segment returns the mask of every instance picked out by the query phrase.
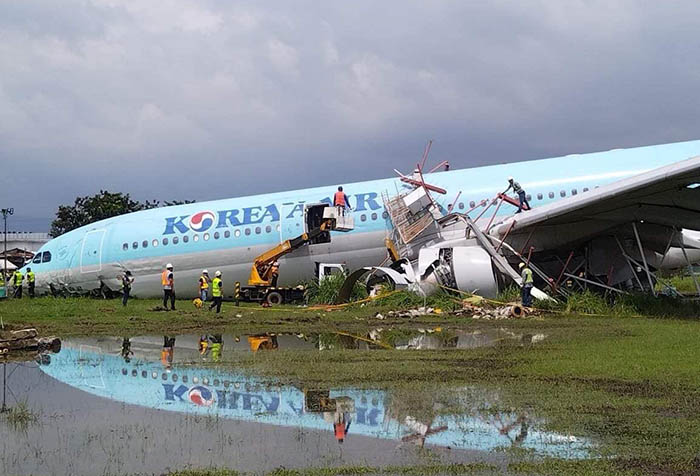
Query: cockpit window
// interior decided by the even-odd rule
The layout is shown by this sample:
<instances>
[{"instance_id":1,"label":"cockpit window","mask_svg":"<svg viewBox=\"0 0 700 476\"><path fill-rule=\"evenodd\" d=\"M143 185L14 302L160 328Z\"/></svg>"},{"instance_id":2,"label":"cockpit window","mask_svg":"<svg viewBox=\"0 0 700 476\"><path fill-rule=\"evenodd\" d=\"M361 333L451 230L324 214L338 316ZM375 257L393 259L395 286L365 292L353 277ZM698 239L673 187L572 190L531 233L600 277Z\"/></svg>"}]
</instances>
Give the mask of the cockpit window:
<instances>
[{"instance_id":1,"label":"cockpit window","mask_svg":"<svg viewBox=\"0 0 700 476\"><path fill-rule=\"evenodd\" d=\"M46 251L42 253L42 262L45 263L50 262L51 260L51 253L48 251Z\"/></svg>"},{"instance_id":2,"label":"cockpit window","mask_svg":"<svg viewBox=\"0 0 700 476\"><path fill-rule=\"evenodd\" d=\"M41 263L41 261L42 253L37 253L32 261L35 264Z\"/></svg>"}]
</instances>

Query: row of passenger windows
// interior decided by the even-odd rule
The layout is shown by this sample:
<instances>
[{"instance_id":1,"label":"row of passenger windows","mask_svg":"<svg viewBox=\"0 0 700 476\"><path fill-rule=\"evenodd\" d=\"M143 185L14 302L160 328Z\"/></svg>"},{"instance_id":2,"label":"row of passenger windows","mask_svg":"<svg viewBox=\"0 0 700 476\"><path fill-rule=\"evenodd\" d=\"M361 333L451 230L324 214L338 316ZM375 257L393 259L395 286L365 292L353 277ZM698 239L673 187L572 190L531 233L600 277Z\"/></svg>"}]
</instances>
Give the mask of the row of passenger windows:
<instances>
[{"instance_id":1,"label":"row of passenger windows","mask_svg":"<svg viewBox=\"0 0 700 476\"><path fill-rule=\"evenodd\" d=\"M51 261L51 253L48 251L46 251L41 253L37 253L34 257L32 261L32 263L37 264L42 263L46 263Z\"/></svg>"},{"instance_id":2,"label":"row of passenger windows","mask_svg":"<svg viewBox=\"0 0 700 476\"><path fill-rule=\"evenodd\" d=\"M263 387L259 384L251 385L251 383L247 382L242 385L238 382L232 382L228 380L220 380L217 378L210 379L207 377L200 378L196 376L192 378L192 383L195 384L212 385L216 387L223 385L224 388L231 386L236 389L243 387L247 392L256 391L260 391ZM132 377L136 377L140 376L145 379L150 376L152 379L156 379L160 376L163 381L171 380L173 382L181 381L183 383L188 383L189 379L187 375L178 376L178 374L176 373L163 372L162 375L155 371L150 373L143 369L140 373L136 369L132 369L130 373L127 368L122 368L121 372L123 376L131 375ZM267 391L274 390L269 386L265 386Z\"/></svg>"},{"instance_id":3,"label":"row of passenger windows","mask_svg":"<svg viewBox=\"0 0 700 476\"><path fill-rule=\"evenodd\" d=\"M171 238L165 237L161 239L144 240L141 242L135 241L131 243L123 243L122 246L123 251L127 251L131 246L131 249L148 248L149 246L156 247L160 245L164 246L168 246L169 244L176 245L181 242L188 243L191 238L187 235L180 237L175 236ZM234 229L233 234L230 230L226 230L222 233L216 231L212 234L206 232L201 235L202 241L209 241L212 237L216 240L222 238L230 238L232 235L237 238L243 233L246 237L252 234L262 234L263 232L268 234L272 232L273 228L270 224L264 227L246 228L242 231L239 229ZM379 217L377 213L371 213L370 215L364 214L360 214L360 221L365 222L369 219L376 221ZM192 242L198 242L201 236L196 234L192 236ZM381 216L384 219L388 218L388 214L385 210ZM279 224L274 227L276 232L280 232L280 226Z\"/></svg>"},{"instance_id":4,"label":"row of passenger windows","mask_svg":"<svg viewBox=\"0 0 700 476\"><path fill-rule=\"evenodd\" d=\"M474 201L470 201L468 205L472 210L478 206L486 206L490 200L483 200L478 203ZM559 196L563 198L567 196L567 191L563 190L559 190ZM544 193L537 193L536 196L537 200L544 200ZM555 192L551 191L547 195L549 199L555 199ZM462 211L465 207L465 203L461 202L458 204L458 208ZM526 196L527 202L532 201L533 197L529 193ZM573 196L578 194L578 190L574 188L571 191L571 195ZM590 188L584 187L581 192L588 192ZM491 199L492 204L497 204L497 199Z\"/></svg>"}]
</instances>

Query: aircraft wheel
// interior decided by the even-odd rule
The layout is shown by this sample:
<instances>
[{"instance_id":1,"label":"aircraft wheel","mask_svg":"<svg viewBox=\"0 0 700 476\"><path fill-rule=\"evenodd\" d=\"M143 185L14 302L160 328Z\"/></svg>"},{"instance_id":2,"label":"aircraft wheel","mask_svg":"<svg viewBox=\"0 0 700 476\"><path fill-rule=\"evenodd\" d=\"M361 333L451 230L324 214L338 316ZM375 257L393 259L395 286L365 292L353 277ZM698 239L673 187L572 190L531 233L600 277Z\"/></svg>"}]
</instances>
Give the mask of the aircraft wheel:
<instances>
[{"instance_id":1,"label":"aircraft wheel","mask_svg":"<svg viewBox=\"0 0 700 476\"><path fill-rule=\"evenodd\" d=\"M268 293L264 301L270 305L279 305L283 303L283 297L280 293L276 291L271 291L273 292Z\"/></svg>"}]
</instances>

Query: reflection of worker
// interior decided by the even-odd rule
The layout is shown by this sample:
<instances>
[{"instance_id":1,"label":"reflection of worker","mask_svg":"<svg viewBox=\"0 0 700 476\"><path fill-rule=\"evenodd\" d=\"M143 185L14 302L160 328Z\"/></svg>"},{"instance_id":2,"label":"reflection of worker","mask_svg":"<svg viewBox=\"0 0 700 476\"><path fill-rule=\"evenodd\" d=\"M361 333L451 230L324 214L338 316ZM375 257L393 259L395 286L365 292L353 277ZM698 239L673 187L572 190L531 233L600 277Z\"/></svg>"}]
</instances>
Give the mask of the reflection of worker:
<instances>
[{"instance_id":1,"label":"reflection of worker","mask_svg":"<svg viewBox=\"0 0 700 476\"><path fill-rule=\"evenodd\" d=\"M532 271L526 264L521 262L519 266L521 272L522 284L521 293L522 301L522 305L529 308L532 304L532 299L531 292L534 284L533 275Z\"/></svg>"},{"instance_id":2,"label":"reflection of worker","mask_svg":"<svg viewBox=\"0 0 700 476\"><path fill-rule=\"evenodd\" d=\"M347 436L352 420L352 414L355 410L353 398L342 396L334 399L336 404L336 408L335 412L324 412L324 420L333 425L334 435L339 444L342 444Z\"/></svg>"},{"instance_id":3,"label":"reflection of worker","mask_svg":"<svg viewBox=\"0 0 700 476\"><path fill-rule=\"evenodd\" d=\"M14 289L13 297L20 299L22 298L22 284L24 277L20 271L16 270L13 275L12 280L13 285Z\"/></svg>"},{"instance_id":4,"label":"reflection of worker","mask_svg":"<svg viewBox=\"0 0 700 476\"><path fill-rule=\"evenodd\" d=\"M526 196L525 192L518 182L514 181L513 177L508 177L509 184L508 188L503 192L506 193L512 188L514 192L518 195L519 201L519 207L516 213L520 213L523 209L523 205L526 205L529 210L530 206Z\"/></svg>"},{"instance_id":5,"label":"reflection of worker","mask_svg":"<svg viewBox=\"0 0 700 476\"><path fill-rule=\"evenodd\" d=\"M223 345L223 339L222 334L215 334L208 337L211 341L211 354L213 362L220 362L221 356Z\"/></svg>"},{"instance_id":6,"label":"reflection of worker","mask_svg":"<svg viewBox=\"0 0 700 476\"><path fill-rule=\"evenodd\" d=\"M30 298L34 298L35 296L35 283L36 279L35 274L31 269L32 268L28 267L27 270L26 276L28 285L28 293Z\"/></svg>"},{"instance_id":7,"label":"reflection of worker","mask_svg":"<svg viewBox=\"0 0 700 476\"><path fill-rule=\"evenodd\" d=\"M162 273L162 278L161 276L163 291L164 291L163 300L163 306L167 311L168 307L167 304L168 300L170 301L172 310L175 310L175 298L174 281L173 264L168 263L165 270Z\"/></svg>"},{"instance_id":8,"label":"reflection of worker","mask_svg":"<svg viewBox=\"0 0 700 476\"><path fill-rule=\"evenodd\" d=\"M333 205L336 207L338 216L344 216L346 208L351 209L347 195L344 192L342 186L339 186L337 191L334 195Z\"/></svg>"},{"instance_id":9,"label":"reflection of worker","mask_svg":"<svg viewBox=\"0 0 700 476\"><path fill-rule=\"evenodd\" d=\"M202 274L199 279L200 298L202 302L206 302L208 293L209 287L211 280L208 274L208 270L202 270Z\"/></svg>"},{"instance_id":10,"label":"reflection of worker","mask_svg":"<svg viewBox=\"0 0 700 476\"><path fill-rule=\"evenodd\" d=\"M122 298L122 302L123 306L126 306L129 298L130 297L130 293L134 279L130 271L127 269L121 277Z\"/></svg>"},{"instance_id":11,"label":"reflection of worker","mask_svg":"<svg viewBox=\"0 0 700 476\"><path fill-rule=\"evenodd\" d=\"M161 352L161 361L165 368L169 370L172 366L173 361L174 357L174 353L175 337L170 337L164 334L164 341L163 348Z\"/></svg>"},{"instance_id":12,"label":"reflection of worker","mask_svg":"<svg viewBox=\"0 0 700 476\"><path fill-rule=\"evenodd\" d=\"M221 271L216 270L215 277L212 281L212 295L213 301L208 310L210 310L216 307L216 313L219 314L221 310L222 300L223 291L222 290L223 286L221 278L222 274Z\"/></svg>"},{"instance_id":13,"label":"reflection of worker","mask_svg":"<svg viewBox=\"0 0 700 476\"><path fill-rule=\"evenodd\" d=\"M130 338L126 337L123 337L123 339L121 351L121 355L126 363L130 363L131 357L134 353L131 349L131 345Z\"/></svg>"},{"instance_id":14,"label":"reflection of worker","mask_svg":"<svg viewBox=\"0 0 700 476\"><path fill-rule=\"evenodd\" d=\"M276 261L272 264L270 272L271 274L271 286L274 288L278 287L277 286L278 279L279 275L279 263L280 262Z\"/></svg>"}]
</instances>

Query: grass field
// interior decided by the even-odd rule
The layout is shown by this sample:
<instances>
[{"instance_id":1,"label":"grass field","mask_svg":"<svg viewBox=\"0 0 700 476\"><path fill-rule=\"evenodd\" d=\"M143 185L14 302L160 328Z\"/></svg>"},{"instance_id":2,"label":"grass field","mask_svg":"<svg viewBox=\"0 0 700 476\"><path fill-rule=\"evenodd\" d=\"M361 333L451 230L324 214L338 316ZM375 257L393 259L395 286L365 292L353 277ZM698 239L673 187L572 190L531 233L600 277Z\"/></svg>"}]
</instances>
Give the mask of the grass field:
<instances>
[{"instance_id":1,"label":"grass field","mask_svg":"<svg viewBox=\"0 0 700 476\"><path fill-rule=\"evenodd\" d=\"M238 353L233 360L212 365L230 365L292 385L324 387L345 386L380 387L396 395L434 391L439 387L473 386L499 392L499 405L505 410L532 411L546 419L548 430L583 436L597 443L598 458L579 461L534 458L525 452L506 468L511 474L691 474L700 472L700 320L696 304L631 299L610 304L585 295L543 317L504 321L484 321L436 314L416 319L390 318L380 321L372 317L377 313L418 304L411 296L396 295L381 302L329 312L289 306L271 310L249 305L237 308L227 303L222 317L195 308L188 302L179 303L181 312L152 311L159 303L154 300L133 300L125 310L118 301L49 298L0 302L0 314L10 327L36 326L42 334L70 335L171 333L284 331L307 332L354 328L359 334L374 326L393 327L438 325L471 329L504 328L523 334L545 334L547 339L535 345L514 345L506 343L489 348L409 351L388 350L376 351L340 350L318 352L282 350L252 354ZM303 471L281 470L275 474L498 474L504 469L481 465L438 465L422 468L370 468L366 467L324 468ZM236 474L224 471L204 470L178 474ZM433 305L452 306L451 301L442 299ZM645 309L652 316L664 317L639 317Z\"/></svg>"}]
</instances>

